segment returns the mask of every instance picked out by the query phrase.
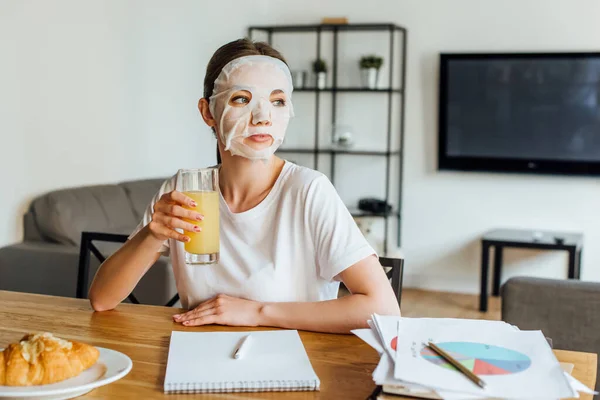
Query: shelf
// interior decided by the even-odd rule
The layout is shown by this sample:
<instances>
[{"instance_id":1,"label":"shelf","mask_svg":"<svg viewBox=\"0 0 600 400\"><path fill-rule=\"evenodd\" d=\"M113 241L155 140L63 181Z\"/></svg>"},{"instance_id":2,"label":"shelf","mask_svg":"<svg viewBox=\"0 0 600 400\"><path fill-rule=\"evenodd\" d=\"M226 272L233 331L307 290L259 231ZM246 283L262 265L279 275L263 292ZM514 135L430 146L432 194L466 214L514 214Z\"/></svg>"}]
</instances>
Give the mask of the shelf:
<instances>
[{"instance_id":1,"label":"shelf","mask_svg":"<svg viewBox=\"0 0 600 400\"><path fill-rule=\"evenodd\" d=\"M378 23L320 24L316 20L314 24L274 25L258 25L248 27L248 37L263 40L270 44L280 35L290 39L309 38L316 39L315 54L304 54L307 59L323 58L330 61L333 68L327 73L332 79L327 87L321 88L316 87L318 82L304 79L304 85L293 90L314 106L314 125L305 122L303 129L313 134L312 144L286 144L275 153L287 159L303 159L312 163L315 170L328 170L331 183L336 187L336 175L348 173L336 166L336 162L359 162L358 156L368 165L376 160L385 161L386 167L378 177L385 180L385 200L393 209L386 213L370 213L358 209L358 203L347 207L353 217L378 217L384 222L383 253L387 251L390 222L397 218L397 246L401 245L402 178L403 149L405 126L405 102L407 46L408 37L406 28L387 21ZM375 101L375 97L387 100L387 121L386 138L373 139L361 145L356 144L352 147L342 146L343 142L334 142L323 137L323 128L339 123L339 99L349 97ZM343 82L339 81L340 51L339 42L354 43L354 36L366 35L366 45L377 36L376 40L384 40L390 45L387 54L389 79L379 87L370 90L359 78ZM391 186L398 179L398 199L396 204L390 201L397 195L390 192ZM397 178L393 175L397 172L390 161L398 161ZM395 115L400 116L395 129L393 119ZM330 105L332 112L321 112ZM291 44L293 51L298 52L298 46ZM400 68L394 68L396 62L400 62ZM370 97L362 95L372 93Z\"/></svg>"},{"instance_id":2,"label":"shelf","mask_svg":"<svg viewBox=\"0 0 600 400\"><path fill-rule=\"evenodd\" d=\"M387 213L372 213L364 211L354 207L348 207L348 209L353 217L357 218L364 217L378 217L382 218L389 217L399 217L399 213L396 211L392 210L391 212Z\"/></svg>"},{"instance_id":3,"label":"shelf","mask_svg":"<svg viewBox=\"0 0 600 400\"><path fill-rule=\"evenodd\" d=\"M271 26L253 26L249 27L249 31L256 30L270 32L295 32L340 31L385 31L396 30L405 32L407 30L400 26L391 23L377 24L364 24L319 24L301 25Z\"/></svg>"},{"instance_id":4,"label":"shelf","mask_svg":"<svg viewBox=\"0 0 600 400\"><path fill-rule=\"evenodd\" d=\"M376 89L372 89L356 87L347 87L329 88L325 88L321 89L313 87L306 88L294 88L294 92L343 92L366 93L403 93L403 89L383 88Z\"/></svg>"},{"instance_id":5,"label":"shelf","mask_svg":"<svg viewBox=\"0 0 600 400\"><path fill-rule=\"evenodd\" d=\"M294 148L279 148L276 152L283 153L310 154L346 154L351 155L374 156L385 156L398 155L401 153L398 151L389 151L391 152L372 150L354 150L332 149L326 149L318 148L320 149Z\"/></svg>"}]
</instances>

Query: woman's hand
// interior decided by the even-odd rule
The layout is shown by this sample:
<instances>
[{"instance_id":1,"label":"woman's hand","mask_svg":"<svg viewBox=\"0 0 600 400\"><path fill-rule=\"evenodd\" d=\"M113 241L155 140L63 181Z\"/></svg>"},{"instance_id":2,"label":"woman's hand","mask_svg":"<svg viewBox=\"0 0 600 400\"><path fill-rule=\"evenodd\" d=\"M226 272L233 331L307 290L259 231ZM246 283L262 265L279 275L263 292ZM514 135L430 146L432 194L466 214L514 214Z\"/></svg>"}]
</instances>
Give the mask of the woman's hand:
<instances>
[{"instance_id":1,"label":"woman's hand","mask_svg":"<svg viewBox=\"0 0 600 400\"><path fill-rule=\"evenodd\" d=\"M194 309L184 313L173 316L175 322L179 322L186 326L197 326L201 325L214 324L234 326L258 326L262 303L220 294L215 297L200 304Z\"/></svg>"},{"instance_id":2,"label":"woman's hand","mask_svg":"<svg viewBox=\"0 0 600 400\"><path fill-rule=\"evenodd\" d=\"M184 234L180 233L174 229L179 228L189 232L200 232L201 228L188 221L201 221L204 217L199 213L186 208L195 208L197 205L194 200L177 191L172 191L162 195L158 202L155 203L151 221L148 226L150 231L153 236L162 241L169 239L174 239L183 242L189 242L190 238Z\"/></svg>"}]
</instances>

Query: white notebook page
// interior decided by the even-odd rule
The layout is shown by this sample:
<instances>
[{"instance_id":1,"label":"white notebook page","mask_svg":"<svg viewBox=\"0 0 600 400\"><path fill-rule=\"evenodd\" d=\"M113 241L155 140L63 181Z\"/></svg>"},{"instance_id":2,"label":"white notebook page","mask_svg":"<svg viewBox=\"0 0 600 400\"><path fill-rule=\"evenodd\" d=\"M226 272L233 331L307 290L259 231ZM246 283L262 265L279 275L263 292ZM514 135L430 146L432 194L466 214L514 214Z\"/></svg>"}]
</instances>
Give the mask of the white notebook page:
<instances>
[{"instance_id":1,"label":"white notebook page","mask_svg":"<svg viewBox=\"0 0 600 400\"><path fill-rule=\"evenodd\" d=\"M285 390L318 390L319 380L313 369L297 331L293 330L273 330L271 331L236 332L172 332L164 387L165 391L219 391L223 388L230 389L225 391L235 391L241 388L245 390L274 388ZM233 353L243 337L249 334L253 336L242 357L235 360Z\"/></svg>"}]
</instances>

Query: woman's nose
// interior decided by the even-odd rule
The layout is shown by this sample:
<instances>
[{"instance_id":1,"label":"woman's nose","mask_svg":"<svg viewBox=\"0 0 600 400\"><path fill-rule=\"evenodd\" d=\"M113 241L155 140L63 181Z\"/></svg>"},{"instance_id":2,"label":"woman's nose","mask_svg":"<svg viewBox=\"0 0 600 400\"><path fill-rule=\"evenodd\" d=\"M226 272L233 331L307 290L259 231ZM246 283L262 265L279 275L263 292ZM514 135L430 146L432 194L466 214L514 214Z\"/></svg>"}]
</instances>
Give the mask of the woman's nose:
<instances>
[{"instance_id":1,"label":"woman's nose","mask_svg":"<svg viewBox=\"0 0 600 400\"><path fill-rule=\"evenodd\" d=\"M271 122L270 103L264 100L260 100L252 112L252 123L255 125L261 125L270 126Z\"/></svg>"}]
</instances>

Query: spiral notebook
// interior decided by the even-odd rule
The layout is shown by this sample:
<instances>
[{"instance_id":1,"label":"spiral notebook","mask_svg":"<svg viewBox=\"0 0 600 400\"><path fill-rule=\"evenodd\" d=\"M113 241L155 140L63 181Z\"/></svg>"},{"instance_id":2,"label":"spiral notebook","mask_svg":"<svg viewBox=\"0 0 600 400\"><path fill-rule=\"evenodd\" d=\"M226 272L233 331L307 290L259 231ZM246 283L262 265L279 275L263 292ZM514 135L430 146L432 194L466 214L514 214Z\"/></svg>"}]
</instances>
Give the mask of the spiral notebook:
<instances>
[{"instance_id":1,"label":"spiral notebook","mask_svg":"<svg viewBox=\"0 0 600 400\"><path fill-rule=\"evenodd\" d=\"M320 382L313 369L297 330L272 330L270 331L236 332L172 332L170 343L164 388L164 393L249 392L272 391L310 391L319 390ZM251 340L240 359L234 359L233 353L240 342L247 334L251 334Z\"/></svg>"}]
</instances>

